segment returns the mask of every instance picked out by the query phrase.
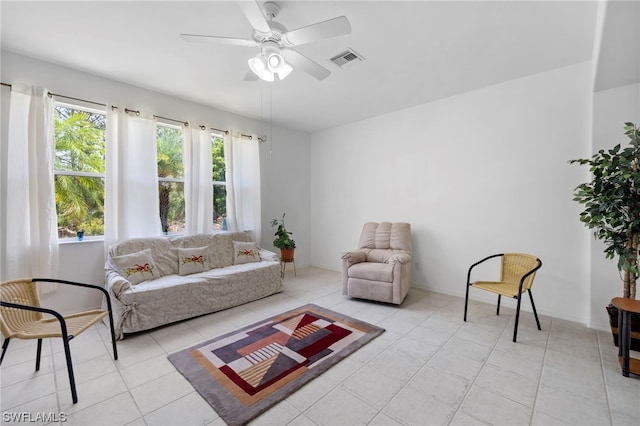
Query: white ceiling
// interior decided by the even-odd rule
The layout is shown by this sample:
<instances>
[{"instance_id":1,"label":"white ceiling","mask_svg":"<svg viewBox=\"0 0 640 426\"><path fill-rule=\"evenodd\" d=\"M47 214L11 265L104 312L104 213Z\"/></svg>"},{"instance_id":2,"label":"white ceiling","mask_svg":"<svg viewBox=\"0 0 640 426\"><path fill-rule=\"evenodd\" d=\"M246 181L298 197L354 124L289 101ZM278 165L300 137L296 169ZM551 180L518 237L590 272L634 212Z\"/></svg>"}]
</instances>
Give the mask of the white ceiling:
<instances>
[{"instance_id":1,"label":"white ceiling","mask_svg":"<svg viewBox=\"0 0 640 426\"><path fill-rule=\"evenodd\" d=\"M609 89L621 86L640 82L640 24L640 1L635 0L631 1L610 1L607 6L603 22L603 32L600 43L598 63L594 87L596 91Z\"/></svg>"},{"instance_id":2,"label":"white ceiling","mask_svg":"<svg viewBox=\"0 0 640 426\"><path fill-rule=\"evenodd\" d=\"M272 83L243 81L248 69L247 59L257 54L257 48L182 42L180 32L250 38L252 30L237 3L232 1L162 2L158 1L16 2L1 2L1 45L3 49L70 67L253 118L272 117L274 124L312 132L421 104L490 85L592 59L597 3L593 1L439 1L279 1L281 10L277 20L290 30L342 15L350 19L352 34L301 46L296 49L333 72L326 80L318 81L297 69L285 80ZM367 59L363 62L339 69L328 59L350 47Z\"/></svg>"}]
</instances>

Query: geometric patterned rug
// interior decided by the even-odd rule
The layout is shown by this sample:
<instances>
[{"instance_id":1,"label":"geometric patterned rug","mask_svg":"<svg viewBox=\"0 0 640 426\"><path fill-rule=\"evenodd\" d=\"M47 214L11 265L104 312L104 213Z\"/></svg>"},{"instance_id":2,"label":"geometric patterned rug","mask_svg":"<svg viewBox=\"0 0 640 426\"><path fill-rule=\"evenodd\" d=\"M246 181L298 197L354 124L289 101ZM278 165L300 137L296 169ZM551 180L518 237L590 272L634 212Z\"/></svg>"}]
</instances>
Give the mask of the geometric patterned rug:
<instances>
[{"instance_id":1,"label":"geometric patterned rug","mask_svg":"<svg viewBox=\"0 0 640 426\"><path fill-rule=\"evenodd\" d=\"M309 304L256 323L169 355L168 359L214 409L226 423L232 426L245 424L294 392L305 384L381 334L384 329L312 304Z\"/></svg>"}]
</instances>

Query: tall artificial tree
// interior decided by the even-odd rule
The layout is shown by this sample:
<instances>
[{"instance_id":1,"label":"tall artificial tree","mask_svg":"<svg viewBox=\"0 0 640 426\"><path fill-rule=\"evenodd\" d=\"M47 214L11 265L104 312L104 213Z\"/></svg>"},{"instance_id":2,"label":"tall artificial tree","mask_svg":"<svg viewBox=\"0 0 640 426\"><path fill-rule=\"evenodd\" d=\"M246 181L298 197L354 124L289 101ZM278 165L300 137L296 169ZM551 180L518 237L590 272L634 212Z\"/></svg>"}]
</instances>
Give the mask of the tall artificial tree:
<instances>
[{"instance_id":1,"label":"tall artificial tree","mask_svg":"<svg viewBox=\"0 0 640 426\"><path fill-rule=\"evenodd\" d=\"M580 214L580 220L590 229L594 229L594 236L605 244L605 258L618 258L617 266L622 275L623 283L623 298L636 299L636 283L639 272L638 264L640 232L640 129L630 122L624 124L625 135L631 140L624 148L619 144L608 150L602 149L588 159L576 159L569 162L589 166L592 177L591 181L578 185L574 192L574 200L583 205L584 209Z\"/></svg>"}]
</instances>

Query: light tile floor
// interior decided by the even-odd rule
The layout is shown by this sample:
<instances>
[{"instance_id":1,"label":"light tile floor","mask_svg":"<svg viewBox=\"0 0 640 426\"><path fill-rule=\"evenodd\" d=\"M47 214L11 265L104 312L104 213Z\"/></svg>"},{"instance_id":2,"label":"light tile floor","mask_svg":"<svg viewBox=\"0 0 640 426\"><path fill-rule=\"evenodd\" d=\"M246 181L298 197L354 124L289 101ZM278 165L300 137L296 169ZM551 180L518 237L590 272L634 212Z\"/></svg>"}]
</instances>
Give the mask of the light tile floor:
<instances>
[{"instance_id":1,"label":"light tile floor","mask_svg":"<svg viewBox=\"0 0 640 426\"><path fill-rule=\"evenodd\" d=\"M98 325L71 342L79 399L78 404L72 404L62 348L58 341L44 341L41 371L34 373L35 341L12 341L0 371L2 424L14 423L19 415L28 424L47 424L47 417L61 412L67 425L214 425L225 424L167 360L168 353L309 302L385 327L386 332L250 423L256 425L603 425L640 425L640 377L622 378L610 334L558 319L541 317L543 331L537 331L532 313L522 312L517 344L511 341L515 311L504 307L496 317L494 305L471 301L468 323L462 321L464 299L413 288L401 307L351 299L341 295L340 273L314 268L299 268L297 278L287 274L284 292L249 304L131 336L118 342L119 361L112 361L107 327Z\"/></svg>"}]
</instances>

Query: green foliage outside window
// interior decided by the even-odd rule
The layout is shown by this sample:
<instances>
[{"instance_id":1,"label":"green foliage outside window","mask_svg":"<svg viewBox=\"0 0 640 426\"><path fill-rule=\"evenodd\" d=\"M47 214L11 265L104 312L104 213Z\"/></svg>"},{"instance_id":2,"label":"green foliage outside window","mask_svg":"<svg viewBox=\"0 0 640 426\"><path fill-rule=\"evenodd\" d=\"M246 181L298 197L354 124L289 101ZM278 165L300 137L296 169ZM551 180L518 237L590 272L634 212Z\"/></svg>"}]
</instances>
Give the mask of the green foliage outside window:
<instances>
[{"instance_id":1,"label":"green foliage outside window","mask_svg":"<svg viewBox=\"0 0 640 426\"><path fill-rule=\"evenodd\" d=\"M165 126L157 126L156 140L157 146L158 178L183 179L184 175L182 156L182 130ZM161 225L164 232L177 232L184 230L185 218L184 182L165 181L159 180L159 210Z\"/></svg>"},{"instance_id":2,"label":"green foliage outside window","mask_svg":"<svg viewBox=\"0 0 640 426\"><path fill-rule=\"evenodd\" d=\"M213 182L225 182L226 178L226 173L224 155L224 142L222 138L218 137L212 137L212 162ZM214 227L220 229L222 225L222 221L226 214L226 185L220 185L214 184L213 188L214 206Z\"/></svg>"},{"instance_id":3,"label":"green foliage outside window","mask_svg":"<svg viewBox=\"0 0 640 426\"><path fill-rule=\"evenodd\" d=\"M54 126L56 149L54 168L57 172L54 181L59 234L60 237L74 236L76 231L83 229L86 235L102 235L104 231L104 180L101 176L104 172L105 144L105 115L77 110L57 105L55 109ZM76 175L75 172L92 175ZM63 174L68 171L72 174Z\"/></svg>"}]
</instances>

